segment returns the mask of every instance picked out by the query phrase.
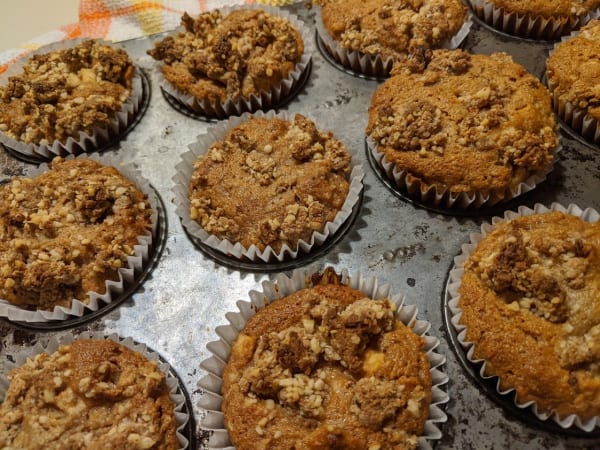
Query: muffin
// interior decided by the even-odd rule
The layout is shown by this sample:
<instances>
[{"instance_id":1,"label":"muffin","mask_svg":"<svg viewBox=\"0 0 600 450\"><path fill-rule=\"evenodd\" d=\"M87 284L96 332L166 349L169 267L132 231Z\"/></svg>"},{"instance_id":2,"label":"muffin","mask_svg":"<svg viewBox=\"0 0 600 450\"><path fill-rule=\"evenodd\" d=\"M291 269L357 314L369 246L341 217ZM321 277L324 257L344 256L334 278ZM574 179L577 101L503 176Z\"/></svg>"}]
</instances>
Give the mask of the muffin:
<instances>
[{"instance_id":1,"label":"muffin","mask_svg":"<svg viewBox=\"0 0 600 450\"><path fill-rule=\"evenodd\" d=\"M316 2L322 5L317 18L317 29L324 45L328 52L336 61L358 73L373 76L388 76L393 64L422 57L423 52L438 48L456 48L468 33L471 21L467 22L468 9L461 0L433 0L402 2L387 0L321 0Z\"/></svg>"},{"instance_id":2,"label":"muffin","mask_svg":"<svg viewBox=\"0 0 600 450\"><path fill-rule=\"evenodd\" d=\"M240 450L254 448L312 448L317 449L414 448L440 436L433 422L445 420L445 415L434 405L447 400L437 386L448 379L434 368L444 362L429 351L437 345L435 339L424 336L429 324L415 320L416 308L400 307L401 297L383 295L372 279L362 279L358 274L351 279L337 275L330 267L320 275L297 270L290 279L281 276L277 284L263 286L266 294L257 293L248 311L252 311L242 319L234 335L224 332L228 336L230 352L222 372L222 408L224 421L231 443L219 438L218 447L231 445Z\"/></svg>"},{"instance_id":3,"label":"muffin","mask_svg":"<svg viewBox=\"0 0 600 450\"><path fill-rule=\"evenodd\" d=\"M128 54L122 49L94 40L78 40L63 42L42 48L31 57L26 57L5 75L0 90L0 141L10 148L30 156L44 157L63 156L96 149L111 141L127 128L137 112L142 94L141 79Z\"/></svg>"},{"instance_id":4,"label":"muffin","mask_svg":"<svg viewBox=\"0 0 600 450\"><path fill-rule=\"evenodd\" d=\"M511 0L469 0L472 9L477 16L493 28L506 33L526 38L542 40L555 40L571 32L586 23L593 17L597 17L600 0L537 0L533 1Z\"/></svg>"},{"instance_id":5,"label":"muffin","mask_svg":"<svg viewBox=\"0 0 600 450\"><path fill-rule=\"evenodd\" d=\"M0 406L0 447L5 448L35 449L46 448L98 448L177 449L181 448L177 435L176 405L172 399L164 375L157 366L143 355L109 339L79 339L68 345L63 345L51 354L42 352L30 359L23 365L12 370L9 376L10 383Z\"/></svg>"},{"instance_id":6,"label":"muffin","mask_svg":"<svg viewBox=\"0 0 600 450\"><path fill-rule=\"evenodd\" d=\"M276 8L247 6L243 8L227 8L205 12L194 18L185 13L181 20L184 30L155 43L155 47L147 52L155 59L163 62L161 72L164 79L163 88L185 106L197 113L210 117L220 118L266 108L277 103L289 94L309 62L310 56L305 50L308 44L305 30L297 19Z\"/></svg>"},{"instance_id":7,"label":"muffin","mask_svg":"<svg viewBox=\"0 0 600 450\"><path fill-rule=\"evenodd\" d=\"M69 308L75 299L87 305L93 294L99 295L107 293L107 281L123 282L126 272L134 269L144 250L147 254L148 244L144 245L143 238L151 234L154 218L147 196L131 181L114 168L87 158L64 159L56 157L47 170L33 178L15 178L0 187L0 292L0 298L24 310L52 310L58 306Z\"/></svg>"},{"instance_id":8,"label":"muffin","mask_svg":"<svg viewBox=\"0 0 600 450\"><path fill-rule=\"evenodd\" d=\"M286 114L248 115L233 119L201 136L199 140L183 158L176 181L178 211L187 230L202 242L232 257L265 262L275 259L293 258L319 244L336 231L349 216L358 200L362 187L362 168L352 165L352 157L342 142L331 133L319 130L314 122L298 113L288 120Z\"/></svg>"},{"instance_id":9,"label":"muffin","mask_svg":"<svg viewBox=\"0 0 600 450\"><path fill-rule=\"evenodd\" d=\"M404 66L378 88L372 96L366 133L371 150L378 162L395 184L417 200L444 207L470 207L489 206L508 200L534 187L551 170L559 143L548 91L538 80L503 52L490 55L472 54L459 50L435 50L424 65Z\"/></svg>"},{"instance_id":10,"label":"muffin","mask_svg":"<svg viewBox=\"0 0 600 450\"><path fill-rule=\"evenodd\" d=\"M484 362L482 374L498 377L498 392L516 391L516 405L533 403L541 419L554 415L561 426L570 427L569 416L575 415L577 424L588 431L596 425L600 416L600 375L598 371L600 352L600 226L597 213L594 222L588 222L577 216L561 210L533 212L497 223L486 232L462 258L464 270L452 304L455 308L454 323L467 334L460 335L464 345L473 349L468 353L471 360Z\"/></svg>"},{"instance_id":11,"label":"muffin","mask_svg":"<svg viewBox=\"0 0 600 450\"><path fill-rule=\"evenodd\" d=\"M595 144L600 143L600 131L597 124L600 119L600 94L597 81L600 77L600 66L596 57L600 52L600 21L593 20L574 36L555 46L547 61L546 71L548 86L551 93L555 112L576 132Z\"/></svg>"}]
</instances>

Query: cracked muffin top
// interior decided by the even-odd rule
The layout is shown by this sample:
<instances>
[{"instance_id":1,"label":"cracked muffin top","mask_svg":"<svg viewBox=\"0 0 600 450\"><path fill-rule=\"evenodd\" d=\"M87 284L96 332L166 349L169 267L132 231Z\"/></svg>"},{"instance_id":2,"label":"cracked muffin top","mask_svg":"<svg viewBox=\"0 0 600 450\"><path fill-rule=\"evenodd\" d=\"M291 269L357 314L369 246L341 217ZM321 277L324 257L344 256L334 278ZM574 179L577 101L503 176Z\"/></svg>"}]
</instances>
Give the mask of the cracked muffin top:
<instances>
[{"instance_id":1,"label":"cracked muffin top","mask_svg":"<svg viewBox=\"0 0 600 450\"><path fill-rule=\"evenodd\" d=\"M468 10L461 0L409 0L405 1L389 0L321 0L315 2L322 5L321 17L326 30L342 47L370 55L380 55L384 58L402 59L409 55L422 53L426 49L441 48L458 33L466 19Z\"/></svg>"},{"instance_id":2,"label":"cracked muffin top","mask_svg":"<svg viewBox=\"0 0 600 450\"><path fill-rule=\"evenodd\" d=\"M86 158L65 160L55 158L47 171L34 178L16 178L0 187L0 286L0 298L20 306L33 309L52 309L56 306L70 306L73 299L89 303L88 292L106 293L106 280L119 280L118 269L127 266L129 256L133 255L138 236L145 235L151 228L151 210L146 195L116 169Z\"/></svg>"},{"instance_id":3,"label":"cracked muffin top","mask_svg":"<svg viewBox=\"0 0 600 450\"><path fill-rule=\"evenodd\" d=\"M207 100L212 103L248 98L278 86L296 66L304 53L304 44L301 35L287 19L274 16L260 9L233 10L225 16L220 10L209 11L194 18L185 13L182 18L182 24L185 30L156 43L154 49L147 51L154 59L163 61L162 71L165 79L179 90L200 100Z\"/></svg>"},{"instance_id":4,"label":"cracked muffin top","mask_svg":"<svg viewBox=\"0 0 600 450\"><path fill-rule=\"evenodd\" d=\"M164 375L155 364L141 354L111 340L83 339L61 346L53 354L41 353L30 359L22 366L12 370L9 376L9 386L4 400L0 405L0 447L25 449L56 448L76 448L97 449L114 448L171 450L180 448L176 433L175 404L171 399Z\"/></svg>"},{"instance_id":5,"label":"cracked muffin top","mask_svg":"<svg viewBox=\"0 0 600 450\"><path fill-rule=\"evenodd\" d=\"M223 139L212 144L206 153L196 160L189 185L190 215L208 233L248 248L254 244L261 252L269 245L278 253L284 244L295 250L300 239L309 242L313 233L324 229L326 223L332 221L345 202L349 189L349 176L351 169L351 156L343 144L329 132L321 132L311 120L297 114L291 119L254 117L231 129Z\"/></svg>"},{"instance_id":6,"label":"cracked muffin top","mask_svg":"<svg viewBox=\"0 0 600 450\"><path fill-rule=\"evenodd\" d=\"M491 193L503 199L508 190L514 188L533 174L551 168L558 143L556 125L548 91L538 80L503 52L490 55L470 54L461 50L436 50L421 60L413 59L411 65L395 66L392 77L385 81L373 94L369 111L367 134L378 146L378 151L384 153L388 161L419 180L426 186L434 186L440 190L448 189L452 193Z\"/></svg>"},{"instance_id":7,"label":"cracked muffin top","mask_svg":"<svg viewBox=\"0 0 600 450\"><path fill-rule=\"evenodd\" d=\"M431 378L428 359L424 350L424 339L395 318L395 307L388 299L374 300L343 284L326 271L320 280L313 277L314 286L296 292L267 306L250 319L233 344L231 354L223 375L223 409L226 427L233 443L238 449L363 449L416 448L428 417L431 398Z\"/></svg>"},{"instance_id":8,"label":"cracked muffin top","mask_svg":"<svg viewBox=\"0 0 600 450\"><path fill-rule=\"evenodd\" d=\"M120 111L124 103L131 96L131 81L135 70L132 62L124 50L103 44L93 40L87 40L73 47L32 56L24 66L21 74L9 77L7 85L0 87L0 131L13 139L27 143L40 144L51 144L54 140L65 144L69 136L78 141L80 132L92 135L95 128L105 128L116 119L116 113Z\"/></svg>"},{"instance_id":9,"label":"cracked muffin top","mask_svg":"<svg viewBox=\"0 0 600 450\"><path fill-rule=\"evenodd\" d=\"M502 389L516 388L519 402L536 401L539 411L550 413L557 412L561 418L574 413L585 420L600 414L600 223L588 223L575 216L559 212L551 212L516 218L499 224L481 240L466 262L460 288L459 306L463 313L461 321L467 328L466 340L475 344L473 359L485 359L488 375L499 375Z\"/></svg>"}]
</instances>

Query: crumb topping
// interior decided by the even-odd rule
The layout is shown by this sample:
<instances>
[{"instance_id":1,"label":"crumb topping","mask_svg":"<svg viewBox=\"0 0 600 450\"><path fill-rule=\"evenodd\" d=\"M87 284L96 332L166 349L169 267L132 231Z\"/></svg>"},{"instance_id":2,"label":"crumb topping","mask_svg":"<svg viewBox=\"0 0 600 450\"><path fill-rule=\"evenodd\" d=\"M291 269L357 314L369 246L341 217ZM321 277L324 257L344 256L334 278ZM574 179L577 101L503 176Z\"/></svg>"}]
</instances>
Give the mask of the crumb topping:
<instances>
[{"instance_id":1,"label":"crumb topping","mask_svg":"<svg viewBox=\"0 0 600 450\"><path fill-rule=\"evenodd\" d=\"M105 293L105 280L118 279L117 270L128 265L127 257L133 255L138 236L144 235L151 226L151 210L145 195L138 188L115 169L85 158L66 160L55 158L48 171L35 178L16 178L0 187L0 258L0 297L15 304L36 309L52 309L55 305L69 306L74 298L87 304L89 291Z\"/></svg>"},{"instance_id":2,"label":"crumb topping","mask_svg":"<svg viewBox=\"0 0 600 450\"><path fill-rule=\"evenodd\" d=\"M338 300L348 288L341 286L334 292L305 290L277 302L267 308L283 302L280 312L272 312L268 317L276 321L270 326L252 324L250 330L244 330L233 345L231 358L224 375L224 389L226 424L237 449L253 448L248 443L255 436L269 449L289 448L292 442L304 448L416 448L428 410L431 393L428 365L425 355L417 356L423 341L394 318L395 306L388 300L371 300L352 290L352 300ZM262 320L268 321L266 314L259 311ZM236 417L229 416L232 407Z\"/></svg>"},{"instance_id":3,"label":"crumb topping","mask_svg":"<svg viewBox=\"0 0 600 450\"><path fill-rule=\"evenodd\" d=\"M519 0L490 0L497 8L501 8L507 11L516 13L522 15L526 14L544 17L550 17L557 18L563 16L571 17L572 16L583 16L600 7L600 0L533 0L526 2Z\"/></svg>"},{"instance_id":4,"label":"crumb topping","mask_svg":"<svg viewBox=\"0 0 600 450\"><path fill-rule=\"evenodd\" d=\"M185 13L181 21L185 31L156 43L154 49L147 52L154 58L165 62L162 69L166 80L183 92L191 95L200 100L207 100L213 103L230 99L247 98L262 91L268 91L286 78L300 60L304 51L304 45L300 34L287 19L274 16L262 10L235 10L224 16L221 11L216 10L200 14L196 19Z\"/></svg>"},{"instance_id":5,"label":"crumb topping","mask_svg":"<svg viewBox=\"0 0 600 450\"><path fill-rule=\"evenodd\" d=\"M79 340L70 345L63 345L54 354L41 353L10 373L9 378L10 383L5 399L0 406L0 447L7 448L35 449L40 448L87 448L178 449L174 411L175 405L170 397L164 376L155 364L140 354L110 340Z\"/></svg>"},{"instance_id":6,"label":"crumb topping","mask_svg":"<svg viewBox=\"0 0 600 450\"><path fill-rule=\"evenodd\" d=\"M330 35L344 48L370 55L380 55L384 58L402 59L410 55L418 55L425 49L441 48L457 34L467 17L467 7L459 0L411 0L398 2L393 0L321 0L314 2L322 5L322 17L324 25Z\"/></svg>"},{"instance_id":7,"label":"crumb topping","mask_svg":"<svg viewBox=\"0 0 600 450\"><path fill-rule=\"evenodd\" d=\"M342 143L329 132L320 132L311 120L297 114L292 120L253 118L231 130L223 140L213 143L207 153L196 161L190 183L190 217L198 222L207 232L232 242L239 242L247 248L254 244L261 251L269 245L278 252L285 242L294 249L301 238L308 243L313 232L323 230L326 223L333 220L345 201L348 191L351 156Z\"/></svg>"},{"instance_id":8,"label":"crumb topping","mask_svg":"<svg viewBox=\"0 0 600 450\"><path fill-rule=\"evenodd\" d=\"M551 165L558 142L549 95L543 85L505 54L471 55L462 51L437 50L425 57L424 64L413 67L396 66L392 76L374 94L371 102L367 132L390 161L427 184L448 188L453 192L477 192L495 189L502 195L507 188L516 186L532 174Z\"/></svg>"},{"instance_id":9,"label":"crumb topping","mask_svg":"<svg viewBox=\"0 0 600 450\"><path fill-rule=\"evenodd\" d=\"M88 40L71 48L32 56L25 65L21 74L9 77L7 86L0 86L0 131L12 138L26 143L49 144L56 140L65 143L69 137L79 140L79 132L90 134L95 127L107 127L129 97L131 92L131 81L134 70L132 62L124 50L101 44L93 40Z\"/></svg>"}]
</instances>

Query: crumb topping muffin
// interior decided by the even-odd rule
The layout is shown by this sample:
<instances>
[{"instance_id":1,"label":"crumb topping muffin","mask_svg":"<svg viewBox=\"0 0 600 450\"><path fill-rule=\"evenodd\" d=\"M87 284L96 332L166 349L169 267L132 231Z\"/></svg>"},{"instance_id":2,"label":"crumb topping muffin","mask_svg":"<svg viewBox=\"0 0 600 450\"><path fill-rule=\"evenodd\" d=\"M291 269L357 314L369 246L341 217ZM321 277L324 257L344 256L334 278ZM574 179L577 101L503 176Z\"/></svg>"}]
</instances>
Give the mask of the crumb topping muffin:
<instances>
[{"instance_id":1,"label":"crumb topping muffin","mask_svg":"<svg viewBox=\"0 0 600 450\"><path fill-rule=\"evenodd\" d=\"M366 132L386 159L400 171L405 171L427 187L434 186L441 191L448 189L451 193L491 193L501 199L507 197L509 189L513 189L533 174L551 167L558 144L556 125L547 90L538 80L504 53L488 55L470 54L461 50L434 50L429 58L409 66L396 66L393 76L380 86L373 95L369 109L369 120Z\"/></svg>"},{"instance_id":2,"label":"crumb topping muffin","mask_svg":"<svg viewBox=\"0 0 600 450\"><path fill-rule=\"evenodd\" d=\"M118 269L128 265L127 257L133 255L137 239L151 229L151 210L145 194L115 169L86 158L64 160L55 157L48 171L34 178L16 178L0 187L0 297L16 305L34 309L51 309L55 306L70 306L74 298L86 303L90 301L87 292L92 291L102 294L106 291L105 281L118 279Z\"/></svg>"},{"instance_id":3,"label":"crumb topping muffin","mask_svg":"<svg viewBox=\"0 0 600 450\"><path fill-rule=\"evenodd\" d=\"M421 53L426 49L442 48L462 27L467 17L467 7L459 0L412 0L400 2L392 0L320 0L315 3L322 4L321 17L326 30L342 47L369 55L380 55L384 59L391 57L395 59L405 59L408 55Z\"/></svg>"},{"instance_id":4,"label":"crumb topping muffin","mask_svg":"<svg viewBox=\"0 0 600 450\"><path fill-rule=\"evenodd\" d=\"M131 86L134 69L132 61L124 50L103 44L93 40L86 40L80 44L70 48L32 56L25 65L21 74L9 77L7 86L0 86L0 131L15 140L27 143L40 144L50 144L54 141L66 142L69 137L79 141L81 132L91 134L95 128L107 127L115 117L131 94Z\"/></svg>"},{"instance_id":5,"label":"crumb topping muffin","mask_svg":"<svg viewBox=\"0 0 600 450\"><path fill-rule=\"evenodd\" d=\"M176 434L175 405L171 399L164 375L155 364L141 354L110 340L81 339L60 347L54 354L41 353L9 373L10 384L4 400L0 405L0 448L36 449L45 448L85 448L176 449L180 447Z\"/></svg>"},{"instance_id":6,"label":"crumb topping muffin","mask_svg":"<svg viewBox=\"0 0 600 450\"><path fill-rule=\"evenodd\" d=\"M584 16L600 7L600 0L530 0L526 1L520 0L486 0L494 5L498 8L501 8L509 12L521 15L533 15L548 18L570 17L577 16Z\"/></svg>"},{"instance_id":7,"label":"crumb topping muffin","mask_svg":"<svg viewBox=\"0 0 600 450\"><path fill-rule=\"evenodd\" d=\"M551 212L516 218L499 224L483 238L466 262L460 288L459 306L462 311L461 323L467 327L466 340L474 343L475 351L472 359L485 359L487 375L498 375L502 389L516 388L518 402L535 401L539 410L548 413L557 412L561 418L574 413L584 420L600 415L600 293L600 223L588 223L575 216L559 212Z\"/></svg>"},{"instance_id":8,"label":"crumb topping muffin","mask_svg":"<svg viewBox=\"0 0 600 450\"><path fill-rule=\"evenodd\" d=\"M223 139L212 144L206 153L196 160L189 185L190 215L206 232L234 243L240 242L246 249L253 245L262 251L268 246L278 252L285 243L294 249L300 239L309 242L314 232L323 230L327 222L333 221L348 195L351 156L343 144L329 132L321 132L311 120L297 114L291 119L253 117L230 130Z\"/></svg>"},{"instance_id":9,"label":"crumb topping muffin","mask_svg":"<svg viewBox=\"0 0 600 450\"><path fill-rule=\"evenodd\" d=\"M600 62L597 56L600 52L600 20L593 20L587 25L574 37L557 45L547 61L547 74L548 84L555 101L554 105L560 104L571 103L574 107L586 110L587 114L597 121L600 119L600 89L598 85L598 79L600 79Z\"/></svg>"},{"instance_id":10,"label":"crumb topping muffin","mask_svg":"<svg viewBox=\"0 0 600 450\"><path fill-rule=\"evenodd\" d=\"M250 319L234 343L223 377L223 409L226 427L233 443L239 450L260 448L279 449L299 448L314 449L416 448L428 417L431 398L431 378L428 359L424 351L424 340L394 317L394 306L388 299L374 300L347 286L332 282L325 277L319 283L271 303Z\"/></svg>"},{"instance_id":11,"label":"crumb topping muffin","mask_svg":"<svg viewBox=\"0 0 600 450\"><path fill-rule=\"evenodd\" d=\"M304 53L304 44L301 35L287 19L274 16L260 9L231 10L226 16L219 10L210 11L193 18L185 12L181 22L185 31L156 43L154 49L147 51L154 59L163 61L162 71L165 79L181 91L194 97L199 100L207 100L212 103L249 97L278 86L296 66Z\"/></svg>"}]
</instances>

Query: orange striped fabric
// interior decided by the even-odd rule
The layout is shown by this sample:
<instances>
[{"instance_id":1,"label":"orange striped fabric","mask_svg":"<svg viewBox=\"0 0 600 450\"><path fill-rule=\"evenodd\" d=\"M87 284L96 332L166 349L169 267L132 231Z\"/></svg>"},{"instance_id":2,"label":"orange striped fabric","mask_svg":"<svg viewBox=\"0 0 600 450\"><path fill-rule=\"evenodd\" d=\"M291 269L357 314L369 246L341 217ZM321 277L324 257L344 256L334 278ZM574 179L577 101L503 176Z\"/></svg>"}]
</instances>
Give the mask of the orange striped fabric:
<instances>
[{"instance_id":1,"label":"orange striped fabric","mask_svg":"<svg viewBox=\"0 0 600 450\"><path fill-rule=\"evenodd\" d=\"M174 29L179 25L181 16L185 11L194 16L201 12L224 6L255 3L268 4L279 6L294 3L294 0L153 0L80 0L79 11L79 23L67 25L38 37L24 44L19 48L0 52L0 75L4 72L9 64L29 51L57 41L79 37L101 38L109 41L118 42Z\"/></svg>"}]
</instances>

